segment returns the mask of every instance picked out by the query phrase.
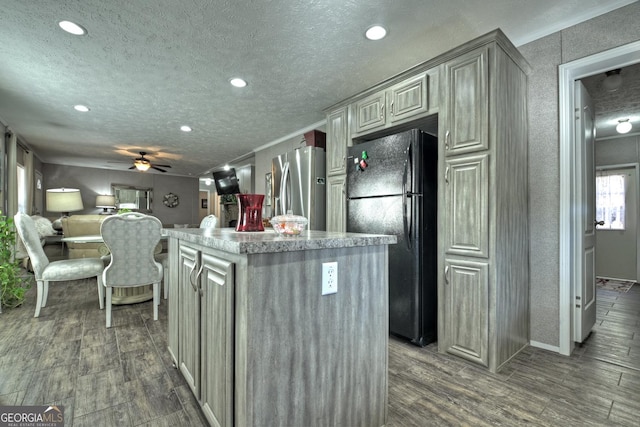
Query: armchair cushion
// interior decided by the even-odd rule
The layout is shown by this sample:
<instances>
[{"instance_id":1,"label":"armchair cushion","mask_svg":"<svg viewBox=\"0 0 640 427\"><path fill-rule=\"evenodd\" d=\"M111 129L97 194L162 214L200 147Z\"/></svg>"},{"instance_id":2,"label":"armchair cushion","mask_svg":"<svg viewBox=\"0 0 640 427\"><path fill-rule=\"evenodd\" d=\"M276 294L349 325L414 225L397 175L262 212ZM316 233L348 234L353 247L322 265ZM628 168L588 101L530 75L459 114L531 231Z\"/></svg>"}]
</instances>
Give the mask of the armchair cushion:
<instances>
[{"instance_id":1,"label":"armchair cushion","mask_svg":"<svg viewBox=\"0 0 640 427\"><path fill-rule=\"evenodd\" d=\"M43 270L41 280L50 281L56 281L75 280L100 274L104 267L103 261L98 258L88 258L84 259L74 259L50 262Z\"/></svg>"}]
</instances>

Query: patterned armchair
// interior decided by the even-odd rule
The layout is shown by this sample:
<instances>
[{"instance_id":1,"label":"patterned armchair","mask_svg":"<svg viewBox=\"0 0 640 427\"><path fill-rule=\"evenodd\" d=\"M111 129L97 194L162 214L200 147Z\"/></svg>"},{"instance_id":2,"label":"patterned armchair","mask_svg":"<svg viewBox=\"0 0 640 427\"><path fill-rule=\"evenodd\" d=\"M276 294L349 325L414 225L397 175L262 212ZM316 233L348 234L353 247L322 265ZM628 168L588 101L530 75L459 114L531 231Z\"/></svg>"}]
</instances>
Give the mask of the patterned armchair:
<instances>
[{"instance_id":1,"label":"patterned armchair","mask_svg":"<svg viewBox=\"0 0 640 427\"><path fill-rule=\"evenodd\" d=\"M98 258L86 258L63 260L50 262L43 249L40 237L33 219L24 213L17 213L13 219L18 233L23 242L29 256L33 269L37 286L37 299L34 317L39 317L41 308L46 306L49 282L75 280L93 277L97 278L99 305L103 309L104 291L101 277L104 267L102 260Z\"/></svg>"},{"instance_id":2,"label":"patterned armchair","mask_svg":"<svg viewBox=\"0 0 640 427\"><path fill-rule=\"evenodd\" d=\"M162 224L156 217L133 212L108 217L102 222L101 233L103 239L111 254L111 261L102 274L103 283L106 289L106 326L111 328L112 287L134 287L153 284L153 302L154 320L158 320L158 306L160 302L160 282L163 276L163 265L155 261L154 252L161 238Z\"/></svg>"}]
</instances>

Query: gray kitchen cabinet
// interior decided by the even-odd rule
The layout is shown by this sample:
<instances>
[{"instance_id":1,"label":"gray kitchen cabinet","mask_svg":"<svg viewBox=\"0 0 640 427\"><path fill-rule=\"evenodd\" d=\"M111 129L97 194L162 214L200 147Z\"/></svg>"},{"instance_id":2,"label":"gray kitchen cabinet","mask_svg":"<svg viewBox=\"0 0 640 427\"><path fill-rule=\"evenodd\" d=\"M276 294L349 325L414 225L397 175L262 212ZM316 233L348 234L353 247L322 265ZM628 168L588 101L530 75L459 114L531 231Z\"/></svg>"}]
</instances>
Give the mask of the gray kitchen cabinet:
<instances>
[{"instance_id":1,"label":"gray kitchen cabinet","mask_svg":"<svg viewBox=\"0 0 640 427\"><path fill-rule=\"evenodd\" d=\"M439 281L439 300L438 335L439 351L453 354L486 366L494 373L529 343L528 218L527 129L526 98L528 65L503 35L499 32L494 39L486 39L483 44L454 57L445 63L445 87L439 123L441 143L439 157L444 179L439 181L439 205L444 208L440 216L442 231L439 241L439 267L443 273Z\"/></svg>"},{"instance_id":2,"label":"gray kitchen cabinet","mask_svg":"<svg viewBox=\"0 0 640 427\"><path fill-rule=\"evenodd\" d=\"M438 351L454 354L485 366L495 372L529 343L528 189L527 75L529 66L519 52L500 30L495 30L389 79L327 110L328 128L332 127L332 114L349 106L350 134L345 136L343 144L369 140L414 128L438 134L438 272ZM339 181L337 177L333 185L328 186L327 224L343 224ZM346 173L342 166L336 176Z\"/></svg>"},{"instance_id":3,"label":"gray kitchen cabinet","mask_svg":"<svg viewBox=\"0 0 640 427\"><path fill-rule=\"evenodd\" d=\"M346 159L348 140L348 111L346 107L342 107L332 111L327 114L326 160L326 170L327 176L346 173Z\"/></svg>"},{"instance_id":4,"label":"gray kitchen cabinet","mask_svg":"<svg viewBox=\"0 0 640 427\"><path fill-rule=\"evenodd\" d=\"M445 253L487 258L489 246L489 199L488 176L489 158L487 153L473 156L461 156L445 159L445 183L444 206L447 213L444 217L446 234L445 247Z\"/></svg>"},{"instance_id":5,"label":"gray kitchen cabinet","mask_svg":"<svg viewBox=\"0 0 640 427\"><path fill-rule=\"evenodd\" d=\"M178 292L180 319L177 323L179 339L178 366L194 395L200 403L205 416L213 426L233 426L233 345L234 267L233 263L210 253L204 248L182 243L179 247Z\"/></svg>"},{"instance_id":6,"label":"gray kitchen cabinet","mask_svg":"<svg viewBox=\"0 0 640 427\"><path fill-rule=\"evenodd\" d=\"M169 300L169 346L181 373L198 401L209 424L213 426L257 427L275 425L308 426L328 420L334 425L384 426L387 420L388 284L388 245L397 242L396 237L373 235L343 235L321 231L311 231L305 239L278 239L271 233L240 233L227 229L169 229L171 271L175 273ZM335 261L341 280L336 294L322 295L322 265Z\"/></svg>"},{"instance_id":7,"label":"gray kitchen cabinet","mask_svg":"<svg viewBox=\"0 0 640 427\"><path fill-rule=\"evenodd\" d=\"M439 68L435 68L410 77L385 89L374 93L360 100L355 101L351 106L353 121L352 137L359 137L371 132L390 127L436 112L438 104ZM433 89L435 95L429 96Z\"/></svg>"},{"instance_id":8,"label":"gray kitchen cabinet","mask_svg":"<svg viewBox=\"0 0 640 427\"><path fill-rule=\"evenodd\" d=\"M329 176L327 180L327 191L326 206L327 212L326 216L327 220L326 225L326 231L346 232L346 201L345 197L346 193L346 175L344 174L340 175Z\"/></svg>"},{"instance_id":9,"label":"gray kitchen cabinet","mask_svg":"<svg viewBox=\"0 0 640 427\"><path fill-rule=\"evenodd\" d=\"M489 365L488 338L489 324L488 305L489 285L488 266L487 262L477 262L458 260L445 260L445 285L444 289L445 313L444 321L448 323L446 346L445 350L449 353L459 356L485 366Z\"/></svg>"},{"instance_id":10,"label":"gray kitchen cabinet","mask_svg":"<svg viewBox=\"0 0 640 427\"><path fill-rule=\"evenodd\" d=\"M447 109L446 126L444 142L445 146L445 155L457 155L470 152L488 149L489 134L488 129L489 100L487 91L488 83L488 48L484 47L478 50L470 52L450 61L445 64L446 87L447 97Z\"/></svg>"}]
</instances>

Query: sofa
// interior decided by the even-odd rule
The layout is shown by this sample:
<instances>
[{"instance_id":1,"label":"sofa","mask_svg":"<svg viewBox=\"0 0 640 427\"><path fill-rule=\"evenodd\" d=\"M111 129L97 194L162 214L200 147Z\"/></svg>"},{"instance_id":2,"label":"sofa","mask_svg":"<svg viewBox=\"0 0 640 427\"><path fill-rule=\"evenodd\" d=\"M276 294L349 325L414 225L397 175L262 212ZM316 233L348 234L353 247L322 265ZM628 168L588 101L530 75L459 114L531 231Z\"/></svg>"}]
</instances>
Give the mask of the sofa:
<instances>
[{"instance_id":1,"label":"sofa","mask_svg":"<svg viewBox=\"0 0 640 427\"><path fill-rule=\"evenodd\" d=\"M75 237L95 235L100 235L100 229L102 222L107 216L106 215L88 214L86 215L73 215L62 219L62 229L65 238L70 237ZM69 259L78 258L100 258L104 255L105 247L104 243L88 243L66 242Z\"/></svg>"}]
</instances>

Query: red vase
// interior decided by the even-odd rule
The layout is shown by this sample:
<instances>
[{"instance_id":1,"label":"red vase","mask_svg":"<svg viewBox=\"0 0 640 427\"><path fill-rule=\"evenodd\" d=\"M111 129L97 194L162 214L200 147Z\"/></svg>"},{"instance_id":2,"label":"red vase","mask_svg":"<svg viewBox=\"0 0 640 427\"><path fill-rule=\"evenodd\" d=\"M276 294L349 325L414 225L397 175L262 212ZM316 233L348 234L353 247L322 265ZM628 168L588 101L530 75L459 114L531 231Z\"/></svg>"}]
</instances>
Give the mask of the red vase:
<instances>
[{"instance_id":1,"label":"red vase","mask_svg":"<svg viewBox=\"0 0 640 427\"><path fill-rule=\"evenodd\" d=\"M236 226L236 231L264 231L264 228L262 220L262 207L264 199L264 195L258 194L236 194L239 206L239 214Z\"/></svg>"}]
</instances>

